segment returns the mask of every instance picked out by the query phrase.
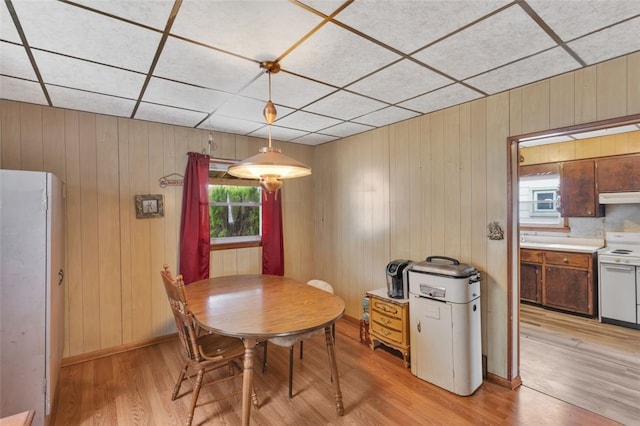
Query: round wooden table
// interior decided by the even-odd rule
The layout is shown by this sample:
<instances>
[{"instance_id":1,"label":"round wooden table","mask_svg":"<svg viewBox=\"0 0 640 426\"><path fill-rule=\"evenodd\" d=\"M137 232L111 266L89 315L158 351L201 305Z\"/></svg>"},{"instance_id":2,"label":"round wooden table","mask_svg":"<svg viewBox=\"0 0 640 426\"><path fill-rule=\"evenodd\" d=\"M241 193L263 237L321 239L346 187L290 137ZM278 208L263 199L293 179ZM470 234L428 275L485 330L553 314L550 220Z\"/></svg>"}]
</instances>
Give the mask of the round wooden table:
<instances>
[{"instance_id":1,"label":"round wooden table","mask_svg":"<svg viewBox=\"0 0 640 426\"><path fill-rule=\"evenodd\" d=\"M251 403L250 398L256 342L279 336L290 336L324 328L334 386L334 392L337 414L343 416L344 412L331 325L341 318L345 309L344 301L335 295L286 277L267 275L232 275L212 278L194 282L186 286L186 294L190 309L200 326L215 333L242 338L245 347L242 404L242 425L249 425Z\"/></svg>"}]
</instances>

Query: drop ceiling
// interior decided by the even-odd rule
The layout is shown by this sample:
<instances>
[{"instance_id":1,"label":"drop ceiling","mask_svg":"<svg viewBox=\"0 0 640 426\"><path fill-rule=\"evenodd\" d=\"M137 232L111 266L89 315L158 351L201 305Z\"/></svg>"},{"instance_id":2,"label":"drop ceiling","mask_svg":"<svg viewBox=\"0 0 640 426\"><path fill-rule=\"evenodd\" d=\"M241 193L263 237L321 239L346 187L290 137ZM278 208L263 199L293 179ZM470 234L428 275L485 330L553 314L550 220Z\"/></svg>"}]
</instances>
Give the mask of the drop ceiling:
<instances>
[{"instance_id":1,"label":"drop ceiling","mask_svg":"<svg viewBox=\"0 0 640 426\"><path fill-rule=\"evenodd\" d=\"M640 0L367 0L345 1L321 0L234 0L80 0L76 1L6 0L0 4L0 98L137 119L266 138L268 133L261 111L269 97L267 74L259 66L262 61L278 61L282 70L272 76L272 99L279 113L271 131L275 140L317 145L538 81L640 50Z\"/></svg>"}]
</instances>

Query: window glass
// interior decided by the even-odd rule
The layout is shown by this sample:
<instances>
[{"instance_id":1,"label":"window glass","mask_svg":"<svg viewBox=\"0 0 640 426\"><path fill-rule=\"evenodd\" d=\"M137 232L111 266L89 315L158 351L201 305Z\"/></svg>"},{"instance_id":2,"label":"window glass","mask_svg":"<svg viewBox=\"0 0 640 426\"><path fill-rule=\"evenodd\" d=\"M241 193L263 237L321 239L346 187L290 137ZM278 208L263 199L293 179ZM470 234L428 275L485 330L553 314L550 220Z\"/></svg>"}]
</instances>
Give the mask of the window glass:
<instances>
[{"instance_id":1,"label":"window glass","mask_svg":"<svg viewBox=\"0 0 640 426\"><path fill-rule=\"evenodd\" d=\"M210 230L211 244L253 241L259 241L261 234L261 188L253 186L244 186L209 184Z\"/></svg>"}]
</instances>

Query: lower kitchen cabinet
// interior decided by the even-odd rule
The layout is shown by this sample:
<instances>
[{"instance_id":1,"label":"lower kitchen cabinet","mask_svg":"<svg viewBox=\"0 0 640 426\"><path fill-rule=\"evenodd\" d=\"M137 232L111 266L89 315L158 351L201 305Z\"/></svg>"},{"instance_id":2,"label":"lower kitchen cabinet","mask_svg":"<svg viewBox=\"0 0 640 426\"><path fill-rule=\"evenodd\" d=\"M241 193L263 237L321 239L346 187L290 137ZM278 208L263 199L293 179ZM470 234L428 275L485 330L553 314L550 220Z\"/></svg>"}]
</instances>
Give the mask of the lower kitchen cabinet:
<instances>
[{"instance_id":1,"label":"lower kitchen cabinet","mask_svg":"<svg viewBox=\"0 0 640 426\"><path fill-rule=\"evenodd\" d=\"M542 270L541 265L526 263L521 263L520 280L520 298L525 301L539 304L542 300Z\"/></svg>"},{"instance_id":2,"label":"lower kitchen cabinet","mask_svg":"<svg viewBox=\"0 0 640 426\"><path fill-rule=\"evenodd\" d=\"M366 292L369 299L369 328L370 346L373 351L377 347L376 343L380 343L397 350L402 353L405 368L410 368L409 357L410 352L409 323L409 306L408 299L395 299L388 297L386 288Z\"/></svg>"},{"instance_id":3,"label":"lower kitchen cabinet","mask_svg":"<svg viewBox=\"0 0 640 426\"><path fill-rule=\"evenodd\" d=\"M589 316L595 316L597 312L596 293L597 278L595 272L596 259L594 253L582 253L521 249L521 283L521 300L538 304L544 306Z\"/></svg>"}]
</instances>

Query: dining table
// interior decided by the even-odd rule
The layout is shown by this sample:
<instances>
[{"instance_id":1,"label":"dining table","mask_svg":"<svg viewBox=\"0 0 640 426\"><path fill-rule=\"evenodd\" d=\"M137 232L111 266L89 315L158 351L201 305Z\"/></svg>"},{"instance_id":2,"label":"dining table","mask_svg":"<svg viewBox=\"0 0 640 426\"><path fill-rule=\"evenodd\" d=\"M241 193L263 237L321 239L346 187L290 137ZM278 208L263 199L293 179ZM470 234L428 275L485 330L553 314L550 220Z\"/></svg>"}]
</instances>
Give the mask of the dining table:
<instances>
[{"instance_id":1,"label":"dining table","mask_svg":"<svg viewBox=\"0 0 640 426\"><path fill-rule=\"evenodd\" d=\"M245 350L243 362L242 405L242 425L250 425L251 391L253 382L255 349L257 343L275 337L292 336L324 328L330 370L333 382L336 411L339 416L345 415L340 386L332 325L344 315L345 303L340 297L287 277L255 274L256 275L231 275L214 277L193 282L185 287L187 302L194 317L200 327L208 331L242 339Z\"/></svg>"}]
</instances>

